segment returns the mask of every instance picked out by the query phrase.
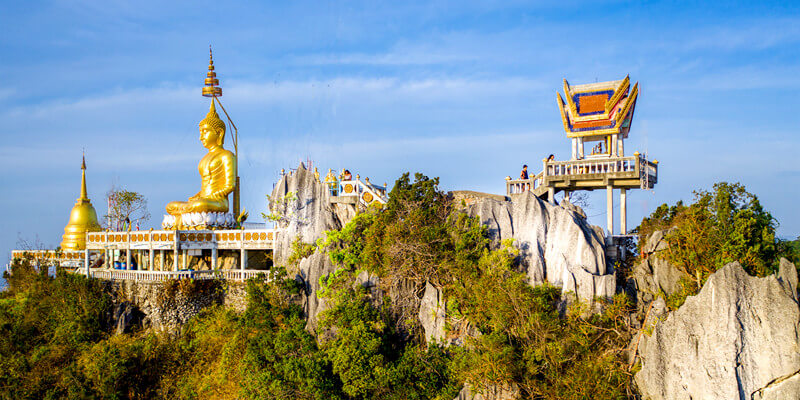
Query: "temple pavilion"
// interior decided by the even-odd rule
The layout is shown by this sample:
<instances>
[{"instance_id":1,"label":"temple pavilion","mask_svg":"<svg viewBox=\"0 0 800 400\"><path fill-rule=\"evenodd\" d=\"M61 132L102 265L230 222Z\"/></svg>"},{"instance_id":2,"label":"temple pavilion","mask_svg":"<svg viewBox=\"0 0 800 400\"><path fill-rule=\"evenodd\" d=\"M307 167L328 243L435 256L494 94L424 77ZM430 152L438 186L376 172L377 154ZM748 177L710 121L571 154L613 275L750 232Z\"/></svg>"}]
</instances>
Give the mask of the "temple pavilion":
<instances>
[{"instance_id":1,"label":"temple pavilion","mask_svg":"<svg viewBox=\"0 0 800 400\"><path fill-rule=\"evenodd\" d=\"M566 135L571 143L571 159L566 161L542 160L542 171L526 180L506 178L506 191L509 196L518 195L529 190L535 195L552 202L557 192L563 191L565 199L569 199L569 193L578 190L606 189L607 194L607 229L609 237L614 235L614 191L619 190L620 212L620 234L627 235L627 189L652 189L657 182L657 160L649 161L637 151L630 156L625 156L624 140L628 138L639 92L638 83L632 85L627 76L620 80L577 85L572 85L565 79L563 83L563 95L557 92L557 103Z\"/></svg>"}]
</instances>

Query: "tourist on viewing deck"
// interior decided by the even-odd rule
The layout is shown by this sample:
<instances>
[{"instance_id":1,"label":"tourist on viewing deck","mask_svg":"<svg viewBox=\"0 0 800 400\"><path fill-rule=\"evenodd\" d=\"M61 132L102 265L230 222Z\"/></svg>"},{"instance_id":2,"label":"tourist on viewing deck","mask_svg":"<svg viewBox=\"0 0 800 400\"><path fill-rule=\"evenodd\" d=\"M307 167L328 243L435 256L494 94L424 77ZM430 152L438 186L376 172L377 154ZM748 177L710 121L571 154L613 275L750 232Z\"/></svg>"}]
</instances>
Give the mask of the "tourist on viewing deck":
<instances>
[{"instance_id":1,"label":"tourist on viewing deck","mask_svg":"<svg viewBox=\"0 0 800 400\"><path fill-rule=\"evenodd\" d=\"M527 169L528 165L523 165L522 171L521 171L520 175L520 179L523 180L527 180L529 179L529 175ZM529 183L523 183L520 190L524 191L529 190Z\"/></svg>"},{"instance_id":2,"label":"tourist on viewing deck","mask_svg":"<svg viewBox=\"0 0 800 400\"><path fill-rule=\"evenodd\" d=\"M349 170L345 169L343 175L342 180L343 180L347 181L352 180L352 176Z\"/></svg>"}]
</instances>

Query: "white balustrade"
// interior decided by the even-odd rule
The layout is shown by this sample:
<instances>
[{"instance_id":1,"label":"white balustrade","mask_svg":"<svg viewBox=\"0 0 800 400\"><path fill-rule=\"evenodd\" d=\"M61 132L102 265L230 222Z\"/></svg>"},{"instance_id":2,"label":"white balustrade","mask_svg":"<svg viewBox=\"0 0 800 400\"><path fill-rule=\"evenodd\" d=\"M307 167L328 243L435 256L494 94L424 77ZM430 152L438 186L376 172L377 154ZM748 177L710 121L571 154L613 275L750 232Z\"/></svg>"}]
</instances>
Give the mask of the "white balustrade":
<instances>
[{"instance_id":1,"label":"white balustrade","mask_svg":"<svg viewBox=\"0 0 800 400\"><path fill-rule=\"evenodd\" d=\"M109 280L123 280L141 282L164 282L170 280L191 279L198 280L221 279L237 281L244 281L251 278L257 278L260 276L267 280L271 280L271 271L267 270L201 270L197 271L193 270L177 271L140 271L118 270L93 270L90 275L94 278Z\"/></svg>"}]
</instances>

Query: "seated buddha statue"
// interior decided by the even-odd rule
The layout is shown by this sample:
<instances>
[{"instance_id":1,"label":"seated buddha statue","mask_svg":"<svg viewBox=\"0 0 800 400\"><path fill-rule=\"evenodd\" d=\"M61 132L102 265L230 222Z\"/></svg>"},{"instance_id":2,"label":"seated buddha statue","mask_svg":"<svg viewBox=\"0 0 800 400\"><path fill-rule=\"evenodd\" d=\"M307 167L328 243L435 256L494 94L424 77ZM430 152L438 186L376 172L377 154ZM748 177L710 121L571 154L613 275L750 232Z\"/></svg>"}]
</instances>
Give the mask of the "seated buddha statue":
<instances>
[{"instance_id":1,"label":"seated buddha statue","mask_svg":"<svg viewBox=\"0 0 800 400\"><path fill-rule=\"evenodd\" d=\"M212 99L210 110L204 119L199 123L200 141L209 152L199 161L198 168L201 179L201 190L186 201L178 201L170 202L166 207L167 213L176 216L197 212L227 212L229 208L227 196L235 189L236 158L233 153L223 148L224 138L226 128L224 122L219 118ZM179 218L175 227L180 228L181 224Z\"/></svg>"}]
</instances>

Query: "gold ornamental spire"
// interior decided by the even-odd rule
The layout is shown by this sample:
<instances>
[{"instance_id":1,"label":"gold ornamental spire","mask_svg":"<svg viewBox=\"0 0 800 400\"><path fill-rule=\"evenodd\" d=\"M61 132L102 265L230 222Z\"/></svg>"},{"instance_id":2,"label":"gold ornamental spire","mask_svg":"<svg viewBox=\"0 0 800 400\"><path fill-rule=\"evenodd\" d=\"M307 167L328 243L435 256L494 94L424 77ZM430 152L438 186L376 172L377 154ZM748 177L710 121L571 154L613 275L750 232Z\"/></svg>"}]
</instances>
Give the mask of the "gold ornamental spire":
<instances>
[{"instance_id":1,"label":"gold ornamental spire","mask_svg":"<svg viewBox=\"0 0 800 400\"><path fill-rule=\"evenodd\" d=\"M212 50L210 45L209 47L209 63L207 76L205 80L205 85L202 90L202 95L205 97L222 97L222 89L219 85L219 80L217 79L213 62L213 55Z\"/></svg>"},{"instance_id":2,"label":"gold ornamental spire","mask_svg":"<svg viewBox=\"0 0 800 400\"><path fill-rule=\"evenodd\" d=\"M65 232L62 238L61 247L62 250L81 250L85 249L85 244L86 232L97 231L101 229L99 225L95 209L92 205L87 193L86 182L86 171L85 156L83 156L81 165L82 175L80 196L71 211L69 221L64 230Z\"/></svg>"},{"instance_id":3,"label":"gold ornamental spire","mask_svg":"<svg viewBox=\"0 0 800 400\"><path fill-rule=\"evenodd\" d=\"M83 155L82 158L82 167L81 165L82 175L81 188L80 197L78 200L79 202L84 201L89 201L87 192L86 181L86 170L85 155Z\"/></svg>"}]
</instances>

